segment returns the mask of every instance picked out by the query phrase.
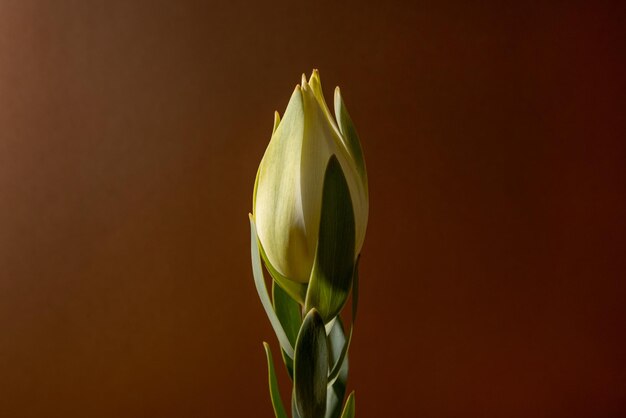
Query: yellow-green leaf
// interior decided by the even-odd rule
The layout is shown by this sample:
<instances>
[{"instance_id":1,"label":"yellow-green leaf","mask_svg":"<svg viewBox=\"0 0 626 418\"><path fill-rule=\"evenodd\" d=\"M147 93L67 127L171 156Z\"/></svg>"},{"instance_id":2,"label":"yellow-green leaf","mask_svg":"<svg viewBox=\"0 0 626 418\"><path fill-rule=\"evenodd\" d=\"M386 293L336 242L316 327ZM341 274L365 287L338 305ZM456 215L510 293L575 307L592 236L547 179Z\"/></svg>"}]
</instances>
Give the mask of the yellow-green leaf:
<instances>
[{"instance_id":1,"label":"yellow-green leaf","mask_svg":"<svg viewBox=\"0 0 626 418\"><path fill-rule=\"evenodd\" d=\"M346 402L341 418L354 418L355 414L355 397L354 390L349 396Z\"/></svg>"}]
</instances>

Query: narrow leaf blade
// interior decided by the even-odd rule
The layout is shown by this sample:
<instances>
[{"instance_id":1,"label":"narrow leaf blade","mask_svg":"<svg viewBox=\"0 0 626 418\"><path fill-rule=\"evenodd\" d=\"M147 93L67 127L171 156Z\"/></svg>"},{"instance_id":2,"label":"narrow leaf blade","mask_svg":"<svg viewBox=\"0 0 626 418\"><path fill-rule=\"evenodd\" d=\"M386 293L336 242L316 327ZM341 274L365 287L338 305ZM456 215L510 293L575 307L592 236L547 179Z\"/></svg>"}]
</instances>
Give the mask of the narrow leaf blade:
<instances>
[{"instance_id":1,"label":"narrow leaf blade","mask_svg":"<svg viewBox=\"0 0 626 418\"><path fill-rule=\"evenodd\" d=\"M296 400L295 391L292 391L292 400L291 404L292 410L292 418L302 418L299 412L298 411L296 404Z\"/></svg>"},{"instance_id":2,"label":"narrow leaf blade","mask_svg":"<svg viewBox=\"0 0 626 418\"><path fill-rule=\"evenodd\" d=\"M335 90L334 102L335 114L339 128L345 140L345 144L357 167L359 173L363 182L367 185L367 175L363 153L358 135L351 118L341 96L339 86Z\"/></svg>"},{"instance_id":3,"label":"narrow leaf blade","mask_svg":"<svg viewBox=\"0 0 626 418\"><path fill-rule=\"evenodd\" d=\"M264 342L263 343L267 359L268 373L269 387L272 404L275 414L275 418L288 418L281 399L278 383L275 372L274 364L270 348L268 343Z\"/></svg>"},{"instance_id":4,"label":"narrow leaf blade","mask_svg":"<svg viewBox=\"0 0 626 418\"><path fill-rule=\"evenodd\" d=\"M289 295L285 290L275 283L273 283L272 289L274 309L285 331L290 342L295 345L298 333L302 323L301 309L301 305L292 298Z\"/></svg>"},{"instance_id":5,"label":"narrow leaf blade","mask_svg":"<svg viewBox=\"0 0 626 418\"><path fill-rule=\"evenodd\" d=\"M298 332L302 323L301 310L301 305L292 298L289 295L284 289L275 282L272 283L272 297L274 309L291 344L295 347ZM286 355L283 349L283 359L287 368L290 377L293 379L293 360Z\"/></svg>"},{"instance_id":6,"label":"narrow leaf blade","mask_svg":"<svg viewBox=\"0 0 626 418\"><path fill-rule=\"evenodd\" d=\"M264 281L260 256L258 246L258 240L255 225L251 215L250 216L251 238L251 256L253 273L256 289L263 306L272 326L281 346L289 357L293 358L294 354L293 348L274 310Z\"/></svg>"},{"instance_id":7,"label":"narrow leaf blade","mask_svg":"<svg viewBox=\"0 0 626 418\"><path fill-rule=\"evenodd\" d=\"M349 396L346 402L341 418L354 418L355 414L355 395L353 390Z\"/></svg>"}]
</instances>

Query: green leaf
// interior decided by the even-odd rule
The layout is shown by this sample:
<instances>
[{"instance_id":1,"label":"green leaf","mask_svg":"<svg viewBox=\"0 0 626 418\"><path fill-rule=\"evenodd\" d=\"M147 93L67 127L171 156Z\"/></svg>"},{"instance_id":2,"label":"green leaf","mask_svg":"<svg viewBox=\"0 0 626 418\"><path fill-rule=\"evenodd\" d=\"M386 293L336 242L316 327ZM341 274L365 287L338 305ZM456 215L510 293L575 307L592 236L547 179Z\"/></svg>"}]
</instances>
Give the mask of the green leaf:
<instances>
[{"instance_id":1,"label":"green leaf","mask_svg":"<svg viewBox=\"0 0 626 418\"><path fill-rule=\"evenodd\" d=\"M302 418L300 414L297 409L295 391L292 391L292 400L291 404L292 408L292 418Z\"/></svg>"},{"instance_id":2,"label":"green leaf","mask_svg":"<svg viewBox=\"0 0 626 418\"><path fill-rule=\"evenodd\" d=\"M327 405L325 418L340 418L341 411L346 390L346 386L348 375L348 356L343 357L341 362L342 366L334 383L327 388ZM328 336L329 346L330 364L338 362L346 343L345 331L340 317L338 316Z\"/></svg>"},{"instance_id":3,"label":"green leaf","mask_svg":"<svg viewBox=\"0 0 626 418\"><path fill-rule=\"evenodd\" d=\"M328 163L324 178L318 245L306 299L306 310L313 308L318 310L326 324L338 314L348 298L352 280L354 264L355 232L355 225L353 208L349 188L340 164L333 154Z\"/></svg>"},{"instance_id":4,"label":"green leaf","mask_svg":"<svg viewBox=\"0 0 626 418\"><path fill-rule=\"evenodd\" d=\"M359 277L358 270L359 272L360 253L355 263L355 269L353 278L352 289L352 324L354 325L357 315L358 308L359 292Z\"/></svg>"},{"instance_id":5,"label":"green leaf","mask_svg":"<svg viewBox=\"0 0 626 418\"><path fill-rule=\"evenodd\" d=\"M274 282L272 285L273 303L274 309L283 327L292 346L295 346L296 341L299 330L302 323L301 310L301 305L289 296L287 292ZM289 373L289 375L293 380L293 362L291 358L289 358L283 350L283 359Z\"/></svg>"},{"instance_id":6,"label":"green leaf","mask_svg":"<svg viewBox=\"0 0 626 418\"><path fill-rule=\"evenodd\" d=\"M276 418L288 418L284 408L280 394L277 378L276 377L274 365L270 348L269 344L263 341L263 345L265 349L267 359L268 371L268 375L270 395L272 403Z\"/></svg>"},{"instance_id":7,"label":"green leaf","mask_svg":"<svg viewBox=\"0 0 626 418\"><path fill-rule=\"evenodd\" d=\"M341 96L340 87L336 87L335 91L334 102L335 114L339 128L343 136L345 144L356 165L358 171L362 181L366 185L365 189L367 193L367 175L363 153L357 132Z\"/></svg>"},{"instance_id":8,"label":"green leaf","mask_svg":"<svg viewBox=\"0 0 626 418\"><path fill-rule=\"evenodd\" d=\"M274 309L286 333L288 338L292 345L295 345L298 333L302 323L301 310L301 306L299 303L289 296L287 292L274 282L272 288Z\"/></svg>"},{"instance_id":9,"label":"green leaf","mask_svg":"<svg viewBox=\"0 0 626 418\"><path fill-rule=\"evenodd\" d=\"M273 308L265 283L263 276L255 225L251 215L250 214L251 242L251 257L253 273L256 289L263 306L272 326L281 346L289 357L293 358L294 354L294 350Z\"/></svg>"},{"instance_id":10,"label":"green leaf","mask_svg":"<svg viewBox=\"0 0 626 418\"><path fill-rule=\"evenodd\" d=\"M316 310L312 309L305 317L297 339L294 362L294 395L298 412L302 418L318 418L323 417L326 409L326 401L328 366L328 351L325 330L323 320Z\"/></svg>"},{"instance_id":11,"label":"green leaf","mask_svg":"<svg viewBox=\"0 0 626 418\"><path fill-rule=\"evenodd\" d=\"M329 385L332 385L339 375L342 369L344 358L347 358L347 355L351 342L358 309L358 292L359 294L358 285L359 281L358 276L358 267L360 256L359 256L355 264L354 274L352 288L352 318L348 340L341 349L341 352L332 363L333 367L329 375Z\"/></svg>"},{"instance_id":12,"label":"green leaf","mask_svg":"<svg viewBox=\"0 0 626 418\"><path fill-rule=\"evenodd\" d=\"M288 374L291 380L293 380L293 359L292 359L287 355L285 351L281 349L281 355L284 363L287 369Z\"/></svg>"},{"instance_id":13,"label":"green leaf","mask_svg":"<svg viewBox=\"0 0 626 418\"><path fill-rule=\"evenodd\" d=\"M353 390L349 396L346 402L341 418L354 418L355 414L355 395Z\"/></svg>"}]
</instances>

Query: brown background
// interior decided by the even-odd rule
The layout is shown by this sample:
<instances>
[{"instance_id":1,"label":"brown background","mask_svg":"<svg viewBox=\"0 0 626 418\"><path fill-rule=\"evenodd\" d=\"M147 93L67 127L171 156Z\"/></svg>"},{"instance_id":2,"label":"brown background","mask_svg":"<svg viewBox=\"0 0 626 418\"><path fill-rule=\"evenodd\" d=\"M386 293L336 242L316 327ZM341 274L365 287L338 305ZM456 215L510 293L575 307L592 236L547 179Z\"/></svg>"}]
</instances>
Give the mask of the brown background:
<instances>
[{"instance_id":1,"label":"brown background","mask_svg":"<svg viewBox=\"0 0 626 418\"><path fill-rule=\"evenodd\" d=\"M361 311L351 356L350 387L356 389L358 417L618 417L626 415L625 254L625 129L624 7L619 2L578 5L571 2L508 6L478 2L447 3L343 2L173 2L1 1L0 6L0 417L270 417L262 339L278 347L254 290L249 263L248 220L254 175L271 132L273 110L283 111L300 74L319 67L328 99L338 83L362 137L370 177L371 217L361 265Z\"/></svg>"}]
</instances>

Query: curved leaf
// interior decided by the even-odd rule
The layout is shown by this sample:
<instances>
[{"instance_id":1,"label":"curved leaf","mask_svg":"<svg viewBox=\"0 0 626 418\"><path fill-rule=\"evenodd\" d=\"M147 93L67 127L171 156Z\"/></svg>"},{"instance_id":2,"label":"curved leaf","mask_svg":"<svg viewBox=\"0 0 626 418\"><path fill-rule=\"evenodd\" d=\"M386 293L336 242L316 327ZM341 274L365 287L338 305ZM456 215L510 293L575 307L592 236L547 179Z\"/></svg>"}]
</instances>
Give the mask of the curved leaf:
<instances>
[{"instance_id":1,"label":"curved leaf","mask_svg":"<svg viewBox=\"0 0 626 418\"><path fill-rule=\"evenodd\" d=\"M358 276L358 267L360 256L359 256L355 264L354 274L352 288L352 319L350 327L349 336L347 342L342 346L341 352L333 363L333 367L329 375L329 385L335 384L334 383L341 371L345 357L346 358L352 338L358 307L358 295L359 291L358 286L359 281Z\"/></svg>"},{"instance_id":2,"label":"curved leaf","mask_svg":"<svg viewBox=\"0 0 626 418\"><path fill-rule=\"evenodd\" d=\"M294 352L293 348L272 306L263 276L260 256L259 251L255 225L251 215L249 215L251 232L251 256L253 273L256 289L266 313L277 337L281 346L289 357L293 358Z\"/></svg>"},{"instance_id":3,"label":"curved leaf","mask_svg":"<svg viewBox=\"0 0 626 418\"><path fill-rule=\"evenodd\" d=\"M355 414L355 395L353 390L349 396L346 402L341 418L354 418Z\"/></svg>"},{"instance_id":4,"label":"curved leaf","mask_svg":"<svg viewBox=\"0 0 626 418\"><path fill-rule=\"evenodd\" d=\"M281 399L278 383L275 372L275 370L270 347L268 343L262 342L266 353L268 369L268 375L270 395L272 403L276 418L288 418Z\"/></svg>"},{"instance_id":5,"label":"curved leaf","mask_svg":"<svg viewBox=\"0 0 626 418\"><path fill-rule=\"evenodd\" d=\"M292 400L291 404L292 410L292 418L302 418L299 413L296 404L296 400L295 391L292 391Z\"/></svg>"},{"instance_id":6,"label":"curved leaf","mask_svg":"<svg viewBox=\"0 0 626 418\"><path fill-rule=\"evenodd\" d=\"M323 417L326 409L326 401L328 366L328 351L325 330L323 320L316 310L312 309L305 317L297 339L294 362L294 393L297 410L302 418L318 418Z\"/></svg>"},{"instance_id":7,"label":"curved leaf","mask_svg":"<svg viewBox=\"0 0 626 418\"><path fill-rule=\"evenodd\" d=\"M306 311L314 308L318 310L325 323L329 322L338 314L348 298L352 280L354 264L355 232L355 225L353 208L349 188L340 164L334 154L329 160L324 177L324 181L318 243L312 272L306 297Z\"/></svg>"},{"instance_id":8,"label":"curved leaf","mask_svg":"<svg viewBox=\"0 0 626 418\"><path fill-rule=\"evenodd\" d=\"M339 87L335 87L334 104L335 115L346 146L356 165L362 180L366 186L365 190L367 191L367 173L363 153L358 135L351 118L343 101Z\"/></svg>"},{"instance_id":9,"label":"curved leaf","mask_svg":"<svg viewBox=\"0 0 626 418\"><path fill-rule=\"evenodd\" d=\"M296 341L299 330L302 323L301 310L301 305L289 296L286 291L279 286L276 282L273 282L272 287L272 297L274 309L283 327L292 346L295 346ZM293 378L293 360L286 355L283 350L283 359L287 368L290 378Z\"/></svg>"},{"instance_id":10,"label":"curved leaf","mask_svg":"<svg viewBox=\"0 0 626 418\"><path fill-rule=\"evenodd\" d=\"M342 366L334 383L329 385L327 389L327 405L325 418L339 418L341 414L343 402L345 396L348 373L348 358L344 353L345 358L341 362ZM342 354L342 351L346 344L346 340L344 328L340 317L338 316L328 337L330 361L331 365L337 362Z\"/></svg>"},{"instance_id":11,"label":"curved leaf","mask_svg":"<svg viewBox=\"0 0 626 418\"><path fill-rule=\"evenodd\" d=\"M295 345L298 333L302 324L301 309L300 304L290 297L287 292L274 282L272 286L273 306L275 311L285 331L290 342Z\"/></svg>"}]
</instances>

